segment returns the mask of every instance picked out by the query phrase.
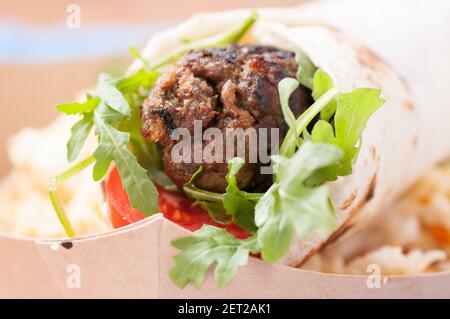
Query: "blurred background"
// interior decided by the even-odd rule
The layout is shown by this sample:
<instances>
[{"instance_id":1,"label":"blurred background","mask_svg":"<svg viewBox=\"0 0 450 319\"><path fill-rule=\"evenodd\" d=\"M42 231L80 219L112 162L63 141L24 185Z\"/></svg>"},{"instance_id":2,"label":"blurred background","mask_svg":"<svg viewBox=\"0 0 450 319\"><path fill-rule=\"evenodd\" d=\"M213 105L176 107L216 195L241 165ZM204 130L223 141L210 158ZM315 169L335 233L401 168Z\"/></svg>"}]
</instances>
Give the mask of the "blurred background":
<instances>
[{"instance_id":1,"label":"blurred background","mask_svg":"<svg viewBox=\"0 0 450 319\"><path fill-rule=\"evenodd\" d=\"M117 73L123 72L132 58L128 51L131 45L141 50L151 34L176 23L199 11L213 11L247 7L282 6L299 4L304 0L232 0L222 1L200 0L167 1L143 0L114 1L106 0L41 0L37 1L15 0L0 0L0 106L2 110L0 137L0 152L3 163L6 146L5 138L26 125L43 126L57 115L54 104L73 100L77 92L95 84L97 74L102 71ZM0 165L0 176L8 169L8 165Z\"/></svg>"}]
</instances>

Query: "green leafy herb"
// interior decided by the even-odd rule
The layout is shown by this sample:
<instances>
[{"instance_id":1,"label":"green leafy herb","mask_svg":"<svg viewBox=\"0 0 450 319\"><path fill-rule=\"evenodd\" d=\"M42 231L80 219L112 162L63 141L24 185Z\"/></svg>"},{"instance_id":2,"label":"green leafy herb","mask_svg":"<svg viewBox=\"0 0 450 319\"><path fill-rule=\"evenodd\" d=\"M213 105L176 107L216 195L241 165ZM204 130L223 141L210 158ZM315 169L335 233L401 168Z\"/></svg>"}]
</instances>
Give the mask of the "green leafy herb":
<instances>
[{"instance_id":1,"label":"green leafy herb","mask_svg":"<svg viewBox=\"0 0 450 319\"><path fill-rule=\"evenodd\" d=\"M133 207L138 209L144 216L149 216L159 211L157 199L158 193L155 187L148 177L145 169L140 166L135 156L128 150L127 145L130 137L129 133L120 131L113 127L114 122L124 119L123 115L102 102L94 113L94 121L99 139L99 144L93 155L96 160L94 167L93 174L94 180L98 180L102 178L106 172L111 162L114 161L118 170L124 187L127 193Z\"/></svg>"},{"instance_id":2,"label":"green leafy herb","mask_svg":"<svg viewBox=\"0 0 450 319\"><path fill-rule=\"evenodd\" d=\"M101 73L98 78L95 94L96 96L100 97L105 104L118 113L122 115L129 116L130 114L130 108L128 103L123 95L116 86L117 80L108 74L104 73Z\"/></svg>"},{"instance_id":3,"label":"green leafy herb","mask_svg":"<svg viewBox=\"0 0 450 319\"><path fill-rule=\"evenodd\" d=\"M339 164L334 167L325 169L317 175L310 178L310 183L314 183L321 184L322 182L334 180L339 176L347 175L351 173L351 167L355 160L358 153L359 148L356 146L366 125L369 118L385 101L379 97L381 90L368 88L359 88L349 93L340 94L334 86L333 82L327 73L319 69L314 74L312 94L316 102L308 108L295 122L295 129L291 128L293 127L291 118L288 123L290 128L280 148L280 154L291 158L299 144L299 137L302 133L305 135L309 134L306 130L307 126L320 111L321 120L316 123L312 131L311 136L312 142L320 142L332 144L339 147L344 151L344 155ZM291 117L287 108L282 108L285 118ZM280 82L280 97L282 89L289 93L289 88L283 87L284 83ZM328 122L333 120L334 127Z\"/></svg>"},{"instance_id":4,"label":"green leafy herb","mask_svg":"<svg viewBox=\"0 0 450 319\"><path fill-rule=\"evenodd\" d=\"M356 146L369 119L379 107L384 104L384 100L380 96L380 90L369 88L359 88L349 93L345 93L340 95L337 100L333 100L324 110L326 115L320 117L330 119L334 114L334 127L326 121L322 120L317 122L313 128L312 133L312 138L313 142L323 142L335 145L339 147L344 151L344 155L340 162L340 166L336 168L336 175L344 176L351 173L353 164L360 148ZM323 92L334 86L330 77L324 71L320 70L316 72L315 79L314 97L320 99L324 96Z\"/></svg>"},{"instance_id":5,"label":"green leafy herb","mask_svg":"<svg viewBox=\"0 0 450 319\"><path fill-rule=\"evenodd\" d=\"M312 95L315 101L317 100L329 90L333 88L334 86L332 79L328 75L327 73L319 69L314 75L314 81ZM325 109L323 109L320 114L320 118L325 121L330 121L336 110L336 100L331 100Z\"/></svg>"},{"instance_id":6,"label":"green leafy herb","mask_svg":"<svg viewBox=\"0 0 450 319\"><path fill-rule=\"evenodd\" d=\"M68 161L72 161L77 158L91 130L93 125L92 113L86 113L81 120L80 120L71 127L71 136L67 144L67 157Z\"/></svg>"},{"instance_id":7,"label":"green leafy herb","mask_svg":"<svg viewBox=\"0 0 450 319\"><path fill-rule=\"evenodd\" d=\"M336 143L344 150L345 154L344 158L342 162L343 168L341 174L347 174L351 173L351 168L359 148L355 146L359 140L368 120L379 107L384 104L384 100L379 97L381 92L379 89L360 88L340 96L334 120L335 127Z\"/></svg>"},{"instance_id":8,"label":"green leafy herb","mask_svg":"<svg viewBox=\"0 0 450 319\"><path fill-rule=\"evenodd\" d=\"M130 132L130 144L132 152L137 158L140 165L146 169L148 174L152 180L160 186L171 191L176 191L177 187L165 173L163 169L161 152L155 143L145 140L141 133L142 121L140 114L140 106L147 95L148 89L152 87L160 74L154 71L148 71L141 69L134 74L118 80L117 87L125 97L131 108L131 115L130 120L125 123L127 125L123 129Z\"/></svg>"},{"instance_id":9,"label":"green leafy herb","mask_svg":"<svg viewBox=\"0 0 450 319\"><path fill-rule=\"evenodd\" d=\"M139 69L136 73L127 77L120 79L117 83L117 89L123 94L134 93L138 91L142 87L146 88L150 88L155 82L159 78L159 73L155 71L147 71L143 69Z\"/></svg>"},{"instance_id":10,"label":"green leafy herb","mask_svg":"<svg viewBox=\"0 0 450 319\"><path fill-rule=\"evenodd\" d=\"M295 59L298 65L297 75L297 80L304 86L312 90L314 85L313 82L314 76L317 68L305 52L297 48L296 52Z\"/></svg>"},{"instance_id":11,"label":"green leafy herb","mask_svg":"<svg viewBox=\"0 0 450 319\"><path fill-rule=\"evenodd\" d=\"M296 119L289 106L289 99L292 94L299 86L299 82L292 78L285 78L279 82L278 86L279 98L285 122L286 122L291 130L296 131ZM301 145L301 140L299 135L295 134L294 136L296 140L296 145L297 147Z\"/></svg>"},{"instance_id":12,"label":"green leafy herb","mask_svg":"<svg viewBox=\"0 0 450 319\"><path fill-rule=\"evenodd\" d=\"M225 224L234 223L251 233L256 232L256 227L254 223L254 212L255 202L263 195L259 193L250 193L240 190L237 183L237 174L244 164L244 159L237 157L230 160L228 164L228 171L226 178L228 185L225 193L217 193L200 189L194 185L196 179L202 171L202 166L196 171L188 182L184 185L183 189L186 195L191 198L196 200L196 203L200 205L207 210L212 219Z\"/></svg>"},{"instance_id":13,"label":"green leafy herb","mask_svg":"<svg viewBox=\"0 0 450 319\"><path fill-rule=\"evenodd\" d=\"M275 172L277 176L275 184L261 197L256 206L255 222L259 229L256 235L244 240L237 239L224 229L211 226L206 226L192 235L175 240L172 244L182 251L175 257L175 265L170 272L171 278L181 288L191 281L199 287L203 281L206 273L213 263L218 262L215 271L216 284L221 287L228 283L235 274L238 266L246 264L249 252L256 253L261 252L264 260L275 261L283 256L291 243L294 232L305 238L311 231L328 232L333 228L335 221L334 212L325 187L309 187L303 183L307 178L317 170L335 163L343 153L335 146L305 142L292 159L278 157ZM234 166L230 167L229 182L235 188L235 182L231 176L236 173L242 160L233 160Z\"/></svg>"},{"instance_id":14,"label":"green leafy herb","mask_svg":"<svg viewBox=\"0 0 450 319\"><path fill-rule=\"evenodd\" d=\"M87 94L87 98L85 102L81 102L67 103L57 105L56 107L59 111L64 113L68 115L91 113L93 112L100 102L100 98L96 97L92 97L91 95Z\"/></svg>"},{"instance_id":15,"label":"green leafy herb","mask_svg":"<svg viewBox=\"0 0 450 319\"><path fill-rule=\"evenodd\" d=\"M228 164L228 171L226 178L228 185L225 193L223 197L223 203L226 213L232 216L232 221L247 231L252 233L256 231L257 229L254 222L254 218L255 202L248 198L249 193L240 190L237 183L237 175L239 171L243 166L245 162L242 158L237 157L230 160Z\"/></svg>"},{"instance_id":16,"label":"green leafy herb","mask_svg":"<svg viewBox=\"0 0 450 319\"><path fill-rule=\"evenodd\" d=\"M58 110L70 115L78 114L84 117L71 127L71 136L67 144L67 156L69 161L75 160L83 146L88 135L93 126L99 138L99 144L92 157L87 161L80 162L74 169L70 170L70 174L65 173L53 180L50 187L50 199L57 214L68 235L74 237L74 232L68 220L57 194L57 185L87 167L86 163L90 164L95 161L93 172L93 177L97 182L105 175L112 161L114 161L118 170L132 206L139 209L146 217L159 211L157 199L158 195L156 188L148 177L147 172L139 163L134 154L128 148L132 136L134 144L137 140L144 144L139 132L140 118L137 114L137 107L133 104L131 108L126 98L130 98L141 88L149 88L157 78L157 72L147 72L142 70L131 76L118 80L104 73L99 76L94 96L88 95L86 102L61 104L57 106Z\"/></svg>"},{"instance_id":17,"label":"green leafy herb","mask_svg":"<svg viewBox=\"0 0 450 319\"><path fill-rule=\"evenodd\" d=\"M132 56L141 61L144 65L148 65L149 64L148 60L143 57L137 49L138 48L132 47L130 47L129 50Z\"/></svg>"},{"instance_id":18,"label":"green leafy herb","mask_svg":"<svg viewBox=\"0 0 450 319\"><path fill-rule=\"evenodd\" d=\"M232 219L230 215L228 215L225 209L223 204L224 198L224 194L204 190L196 187L194 183L197 178L202 171L203 168L200 166L197 170L191 177L189 181L183 186L183 190L186 195L191 198L195 200L194 205L199 205L207 211L212 220L224 224L228 224L232 223Z\"/></svg>"},{"instance_id":19,"label":"green leafy herb","mask_svg":"<svg viewBox=\"0 0 450 319\"><path fill-rule=\"evenodd\" d=\"M208 201L221 204L223 203L223 194L203 190L195 186L194 182L202 172L203 168L200 166L197 170L191 177L189 181L182 187L187 196L200 201Z\"/></svg>"},{"instance_id":20,"label":"green leafy herb","mask_svg":"<svg viewBox=\"0 0 450 319\"><path fill-rule=\"evenodd\" d=\"M255 218L259 228L257 236L263 259L272 262L279 260L288 251L294 232L303 239L315 231L327 234L335 227L334 209L328 196L327 190L324 186L318 187L311 187L305 184L306 180L318 170L335 165L343 155L342 151L337 147L327 144L317 144L310 142L305 142L292 158L279 157L275 166L276 181L256 205Z\"/></svg>"},{"instance_id":21,"label":"green leafy herb","mask_svg":"<svg viewBox=\"0 0 450 319\"><path fill-rule=\"evenodd\" d=\"M51 179L49 189L49 197L52 205L56 213L58 218L66 233L70 237L75 236L75 232L68 218L64 208L59 198L58 193L58 185L69 179L93 163L96 160L91 156L77 164L66 171Z\"/></svg>"},{"instance_id":22,"label":"green leafy herb","mask_svg":"<svg viewBox=\"0 0 450 319\"><path fill-rule=\"evenodd\" d=\"M175 261L175 265L170 271L171 278L178 287L183 288L187 283L191 281L198 287L200 287L209 268L215 263L217 263L214 274L215 280L218 287L223 287L227 285L235 275L239 266L245 265L248 261L249 252L256 253L260 250L257 248L255 236L242 240L237 239L225 230L212 226L206 225L192 235L176 239L171 243L177 248L181 250L181 253L174 257Z\"/></svg>"},{"instance_id":23,"label":"green leafy herb","mask_svg":"<svg viewBox=\"0 0 450 319\"><path fill-rule=\"evenodd\" d=\"M293 156L298 145L298 138L303 131L305 131L308 125L314 118L318 114L332 101L338 96L339 92L334 88L332 88L327 91L316 101L300 116L296 119L295 124L295 128L290 128L287 133L281 145L280 150L280 155L284 156L289 157Z\"/></svg>"},{"instance_id":24,"label":"green leafy herb","mask_svg":"<svg viewBox=\"0 0 450 319\"><path fill-rule=\"evenodd\" d=\"M198 205L208 212L208 213L212 220L213 220L220 223L225 225L233 223L232 219L229 214L227 214L226 210L223 204L224 203L218 203L209 201L201 200L203 201L199 200L195 202L194 201L194 205Z\"/></svg>"},{"instance_id":25,"label":"green leafy herb","mask_svg":"<svg viewBox=\"0 0 450 319\"><path fill-rule=\"evenodd\" d=\"M62 112L69 115L81 115L84 117L74 124L71 128L71 136L67 144L67 158L69 162L75 160L79 154L86 140L93 125L93 112L98 105L100 103L101 99L97 97L93 97L88 94L85 102L75 103L70 103L60 104L55 107Z\"/></svg>"}]
</instances>

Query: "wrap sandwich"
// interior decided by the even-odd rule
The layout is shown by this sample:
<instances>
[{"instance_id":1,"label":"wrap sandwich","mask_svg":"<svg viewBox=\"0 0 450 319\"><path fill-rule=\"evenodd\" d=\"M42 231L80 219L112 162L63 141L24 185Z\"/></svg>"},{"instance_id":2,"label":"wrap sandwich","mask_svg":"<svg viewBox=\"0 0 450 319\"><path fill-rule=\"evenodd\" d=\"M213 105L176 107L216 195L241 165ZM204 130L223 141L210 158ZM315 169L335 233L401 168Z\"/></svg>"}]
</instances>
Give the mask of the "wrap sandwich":
<instances>
[{"instance_id":1,"label":"wrap sandwich","mask_svg":"<svg viewBox=\"0 0 450 319\"><path fill-rule=\"evenodd\" d=\"M95 90L89 91L83 101L57 105L60 112L81 117L72 127L72 134L67 145L68 159L75 162L75 166L51 180L50 200L68 236L77 236L58 193L58 186L93 163L93 179L102 182L109 220L116 228L160 212L169 219L195 233L172 242L179 251L169 275L180 288L191 282L200 286L208 269L214 266L217 286L225 286L250 256L290 266L300 266L314 254L346 233L362 227L405 190L426 170L450 155L449 128L444 122L450 118L449 108L436 97L426 100L392 66L361 42L320 19L320 5L302 14L302 9L276 9L244 10L198 15L173 28L153 36L126 73L117 78L101 73ZM93 153L84 158L78 156L88 135L93 133L97 140ZM255 140L246 135L235 138L233 130L255 128ZM244 152L233 151L229 154L220 145L235 145L239 143ZM270 160L262 162L259 152L263 146L271 152ZM203 133L197 149L195 136L182 144L184 138L197 132ZM278 133L279 140L262 139L272 128ZM195 156L206 149L217 162ZM251 149L258 153L256 162L251 160ZM205 132L211 128L216 130L205 138ZM231 133L232 143L226 144Z\"/></svg>"}]
</instances>

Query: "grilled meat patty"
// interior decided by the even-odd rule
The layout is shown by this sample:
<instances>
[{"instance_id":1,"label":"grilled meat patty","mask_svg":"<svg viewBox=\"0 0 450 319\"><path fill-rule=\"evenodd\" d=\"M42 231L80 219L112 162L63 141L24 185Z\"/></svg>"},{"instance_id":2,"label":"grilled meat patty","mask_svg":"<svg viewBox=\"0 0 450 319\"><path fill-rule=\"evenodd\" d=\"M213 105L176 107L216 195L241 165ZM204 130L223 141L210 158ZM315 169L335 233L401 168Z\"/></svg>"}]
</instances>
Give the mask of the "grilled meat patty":
<instances>
[{"instance_id":1,"label":"grilled meat patty","mask_svg":"<svg viewBox=\"0 0 450 319\"><path fill-rule=\"evenodd\" d=\"M177 163L172 159L171 151L176 142L171 139L171 134L175 128L185 128L193 134L195 121L201 121L203 130L212 127L219 128L223 133L228 128L279 128L281 141L288 128L284 121L278 94L278 82L286 77L295 77L297 69L294 53L264 46L232 46L222 48L213 48L192 51L184 56L173 66L163 73L142 106L142 134L147 140L158 143L164 152L164 165L166 173L180 187L187 182L200 165L204 168L195 183L199 188L217 192L224 192L227 185L225 178L228 170L226 163L187 163ZM260 170L261 163L249 163L246 157L246 163L237 176L239 188L252 191L263 191L271 185L271 175L261 175ZM297 118L312 102L310 91L301 86L290 96L289 106ZM216 140L203 141L203 147L218 144ZM248 151L249 143L247 139L244 146ZM192 151L191 158L195 158Z\"/></svg>"}]
</instances>

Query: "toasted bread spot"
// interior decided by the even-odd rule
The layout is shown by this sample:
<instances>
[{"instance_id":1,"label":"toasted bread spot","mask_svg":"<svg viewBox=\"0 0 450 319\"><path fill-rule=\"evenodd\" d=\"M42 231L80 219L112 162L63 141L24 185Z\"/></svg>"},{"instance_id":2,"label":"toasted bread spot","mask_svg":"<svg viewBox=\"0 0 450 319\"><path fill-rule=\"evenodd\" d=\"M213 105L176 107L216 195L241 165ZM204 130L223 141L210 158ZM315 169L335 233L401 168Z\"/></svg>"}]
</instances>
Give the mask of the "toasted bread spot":
<instances>
[{"instance_id":1,"label":"toasted bread spot","mask_svg":"<svg viewBox=\"0 0 450 319\"><path fill-rule=\"evenodd\" d=\"M412 140L412 147L415 148L417 147L418 141L418 137L416 136L414 136Z\"/></svg>"},{"instance_id":2,"label":"toasted bread spot","mask_svg":"<svg viewBox=\"0 0 450 319\"><path fill-rule=\"evenodd\" d=\"M406 110L412 112L414 109L414 105L410 100L406 99L407 100L403 100L402 105Z\"/></svg>"},{"instance_id":3,"label":"toasted bread spot","mask_svg":"<svg viewBox=\"0 0 450 319\"><path fill-rule=\"evenodd\" d=\"M372 159L375 160L376 160L377 154L376 147L372 145L370 146L369 147L369 152L371 156Z\"/></svg>"},{"instance_id":4,"label":"toasted bread spot","mask_svg":"<svg viewBox=\"0 0 450 319\"><path fill-rule=\"evenodd\" d=\"M357 194L357 190L356 190L351 193L351 194L344 202L344 203L341 208L343 210L348 208L353 203L356 198Z\"/></svg>"},{"instance_id":5,"label":"toasted bread spot","mask_svg":"<svg viewBox=\"0 0 450 319\"><path fill-rule=\"evenodd\" d=\"M372 179L369 185L369 186L368 190L364 199L366 203L367 202L370 201L373 197L374 196L377 183L377 175L375 174Z\"/></svg>"},{"instance_id":6,"label":"toasted bread spot","mask_svg":"<svg viewBox=\"0 0 450 319\"><path fill-rule=\"evenodd\" d=\"M349 222L350 223L344 223L337 231L333 233L319 249L320 251L324 250L327 246L334 243L352 228L354 227L354 224Z\"/></svg>"}]
</instances>

